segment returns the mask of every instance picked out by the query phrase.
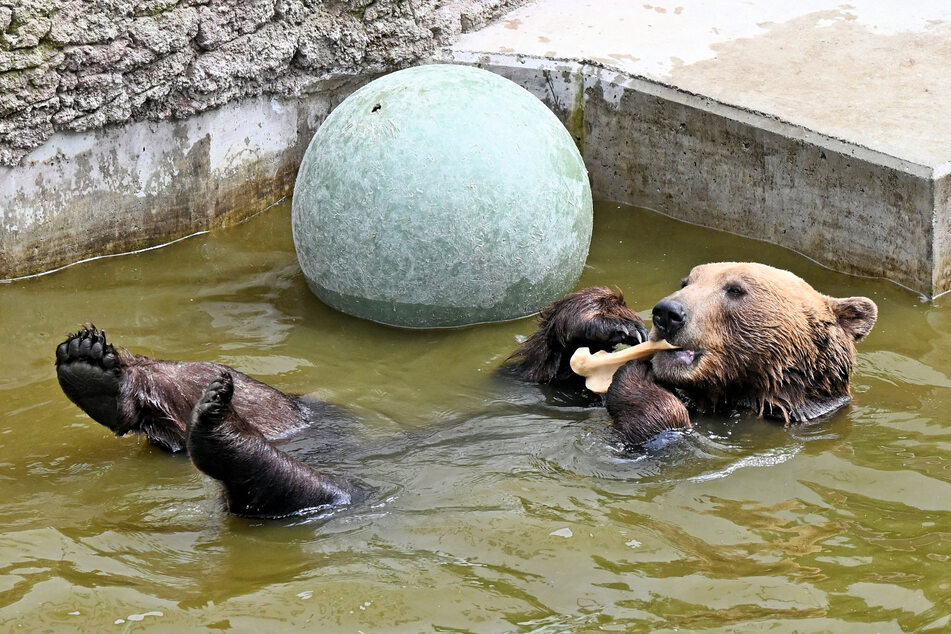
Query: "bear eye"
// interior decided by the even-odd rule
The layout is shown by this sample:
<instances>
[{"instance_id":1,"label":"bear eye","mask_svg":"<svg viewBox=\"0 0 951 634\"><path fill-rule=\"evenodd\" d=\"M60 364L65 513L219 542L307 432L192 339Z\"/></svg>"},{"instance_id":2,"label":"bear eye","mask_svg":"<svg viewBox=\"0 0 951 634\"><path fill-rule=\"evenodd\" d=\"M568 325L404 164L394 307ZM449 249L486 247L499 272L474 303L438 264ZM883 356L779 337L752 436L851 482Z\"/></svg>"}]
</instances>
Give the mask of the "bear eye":
<instances>
[{"instance_id":1,"label":"bear eye","mask_svg":"<svg viewBox=\"0 0 951 634\"><path fill-rule=\"evenodd\" d=\"M736 283L729 283L724 288L725 293L732 298L736 299L745 296L747 293L746 289L742 286Z\"/></svg>"},{"instance_id":2,"label":"bear eye","mask_svg":"<svg viewBox=\"0 0 951 634\"><path fill-rule=\"evenodd\" d=\"M680 288L683 288L687 286L689 282L687 277L685 277L681 279L680 284Z\"/></svg>"}]
</instances>

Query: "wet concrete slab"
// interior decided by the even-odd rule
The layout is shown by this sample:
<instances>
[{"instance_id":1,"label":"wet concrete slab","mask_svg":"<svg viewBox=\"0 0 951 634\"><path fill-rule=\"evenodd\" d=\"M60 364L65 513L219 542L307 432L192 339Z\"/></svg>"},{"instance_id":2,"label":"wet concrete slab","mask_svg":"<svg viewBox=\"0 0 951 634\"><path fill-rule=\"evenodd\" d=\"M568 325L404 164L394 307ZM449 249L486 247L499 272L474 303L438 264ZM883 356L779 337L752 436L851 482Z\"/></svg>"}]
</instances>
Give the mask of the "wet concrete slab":
<instances>
[{"instance_id":1,"label":"wet concrete slab","mask_svg":"<svg viewBox=\"0 0 951 634\"><path fill-rule=\"evenodd\" d=\"M558 112L582 145L596 194L648 206L681 218L786 245L839 270L887 277L929 296L951 289L951 212L947 193L951 188L951 4L917 1L857 0L841 4L818 0L783 3L746 2L738 0L680 0L661 2L539 0L507 15L501 22L461 37L446 55L452 61L482 65L525 85Z\"/></svg>"}]
</instances>

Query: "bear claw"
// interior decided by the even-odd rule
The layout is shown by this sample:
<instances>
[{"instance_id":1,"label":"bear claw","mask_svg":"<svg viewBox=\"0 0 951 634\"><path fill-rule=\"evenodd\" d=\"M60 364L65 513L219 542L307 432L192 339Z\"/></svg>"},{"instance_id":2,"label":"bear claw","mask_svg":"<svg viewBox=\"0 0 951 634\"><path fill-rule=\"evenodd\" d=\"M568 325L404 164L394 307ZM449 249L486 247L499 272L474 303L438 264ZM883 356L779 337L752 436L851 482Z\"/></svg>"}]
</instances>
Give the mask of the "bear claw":
<instances>
[{"instance_id":1,"label":"bear claw","mask_svg":"<svg viewBox=\"0 0 951 634\"><path fill-rule=\"evenodd\" d=\"M211 382L206 391L206 397L209 397L224 404L230 403L234 391L233 378L229 372L222 372L219 377Z\"/></svg>"}]
</instances>

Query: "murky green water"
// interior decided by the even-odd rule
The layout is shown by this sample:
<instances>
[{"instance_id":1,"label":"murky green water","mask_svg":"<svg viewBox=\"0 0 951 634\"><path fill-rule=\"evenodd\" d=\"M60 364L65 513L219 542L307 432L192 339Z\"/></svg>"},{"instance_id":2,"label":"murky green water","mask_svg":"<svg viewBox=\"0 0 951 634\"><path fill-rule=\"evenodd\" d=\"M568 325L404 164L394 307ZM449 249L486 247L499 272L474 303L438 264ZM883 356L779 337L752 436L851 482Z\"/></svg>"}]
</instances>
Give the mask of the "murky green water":
<instances>
[{"instance_id":1,"label":"murky green water","mask_svg":"<svg viewBox=\"0 0 951 634\"><path fill-rule=\"evenodd\" d=\"M782 249L678 223L652 213L602 204L597 209L594 243L582 284L617 285L644 317L694 263L752 259L791 269L829 295L869 295L880 305L880 323L860 348L853 407L821 425L793 431L756 419L697 418L697 433L662 456L636 458L616 451L602 410L565 407L537 388L492 379L495 367L533 327L532 319L452 331L401 331L363 322L327 309L308 293L294 257L287 209L274 209L245 224L146 253L82 264L45 277L0 286L0 325L4 333L0 387L0 629L7 631L179 631L184 628L250 631L619 631L682 630L883 632L951 627L951 428L946 423L951 396L951 314L944 299L930 304L888 282L838 276ZM135 439L115 439L66 400L57 386L52 362L55 344L88 320L134 351L163 358L214 360L235 366L286 391L307 393L348 407L356 420L329 447L316 432L291 441L289 449L336 474L356 476L375 491L366 505L321 520L264 522L232 518L220 511L215 488L183 458L169 456Z\"/></svg>"}]
</instances>

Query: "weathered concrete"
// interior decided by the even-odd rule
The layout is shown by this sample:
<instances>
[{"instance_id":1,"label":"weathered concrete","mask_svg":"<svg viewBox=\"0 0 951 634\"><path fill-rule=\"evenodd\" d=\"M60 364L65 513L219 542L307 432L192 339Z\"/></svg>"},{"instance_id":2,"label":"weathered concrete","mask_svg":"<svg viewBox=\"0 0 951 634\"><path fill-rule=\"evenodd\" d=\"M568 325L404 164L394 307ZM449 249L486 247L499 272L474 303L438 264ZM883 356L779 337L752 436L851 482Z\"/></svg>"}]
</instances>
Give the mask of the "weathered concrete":
<instances>
[{"instance_id":1,"label":"weathered concrete","mask_svg":"<svg viewBox=\"0 0 951 634\"><path fill-rule=\"evenodd\" d=\"M498 24L461 37L446 54L449 60L487 67L529 88L557 112L581 144L596 196L654 208L672 216L791 247L838 270L886 277L930 296L951 289L951 162L951 87L946 68L951 50L951 7L925 2L884 3L871 0L836 6L821 0L786 3L686 0L650 4L603 0L595 5L564 0L540 0L510 14Z\"/></svg>"},{"instance_id":2,"label":"weathered concrete","mask_svg":"<svg viewBox=\"0 0 951 634\"><path fill-rule=\"evenodd\" d=\"M155 245L204 229L245 218L290 195L301 157L314 131L344 90L327 90L305 99L266 97L249 98L181 121L140 122L81 133L58 134L29 155L25 167L7 168L5 178L0 175L4 204L4 217L0 240L0 270L4 277L19 277L95 255L118 253Z\"/></svg>"},{"instance_id":3,"label":"weathered concrete","mask_svg":"<svg viewBox=\"0 0 951 634\"><path fill-rule=\"evenodd\" d=\"M419 63L461 32L479 25L525 0L346 0L337 3L301 0L17 0L11 7L0 0L0 235L0 280L40 272L88 257L154 245L259 211L290 193L299 160L313 132L332 106L355 88L383 72Z\"/></svg>"},{"instance_id":4,"label":"weathered concrete","mask_svg":"<svg viewBox=\"0 0 951 634\"><path fill-rule=\"evenodd\" d=\"M951 74L951 5L920 1L853 0L847 6L816 0L789 3L750 3L743 0L681 0L666 2L536 0L495 25L462 36L438 59L483 66L528 87L559 115L582 147L596 196L655 208L676 217L788 246L839 270L887 277L930 296L951 289ZM148 246L256 212L288 194L306 141L331 107L357 86L381 72L425 61L432 51L524 0L355 0L317 4L299 0L64 0L19 0L14 7L0 2L0 279L41 271L89 256Z\"/></svg>"}]
</instances>

